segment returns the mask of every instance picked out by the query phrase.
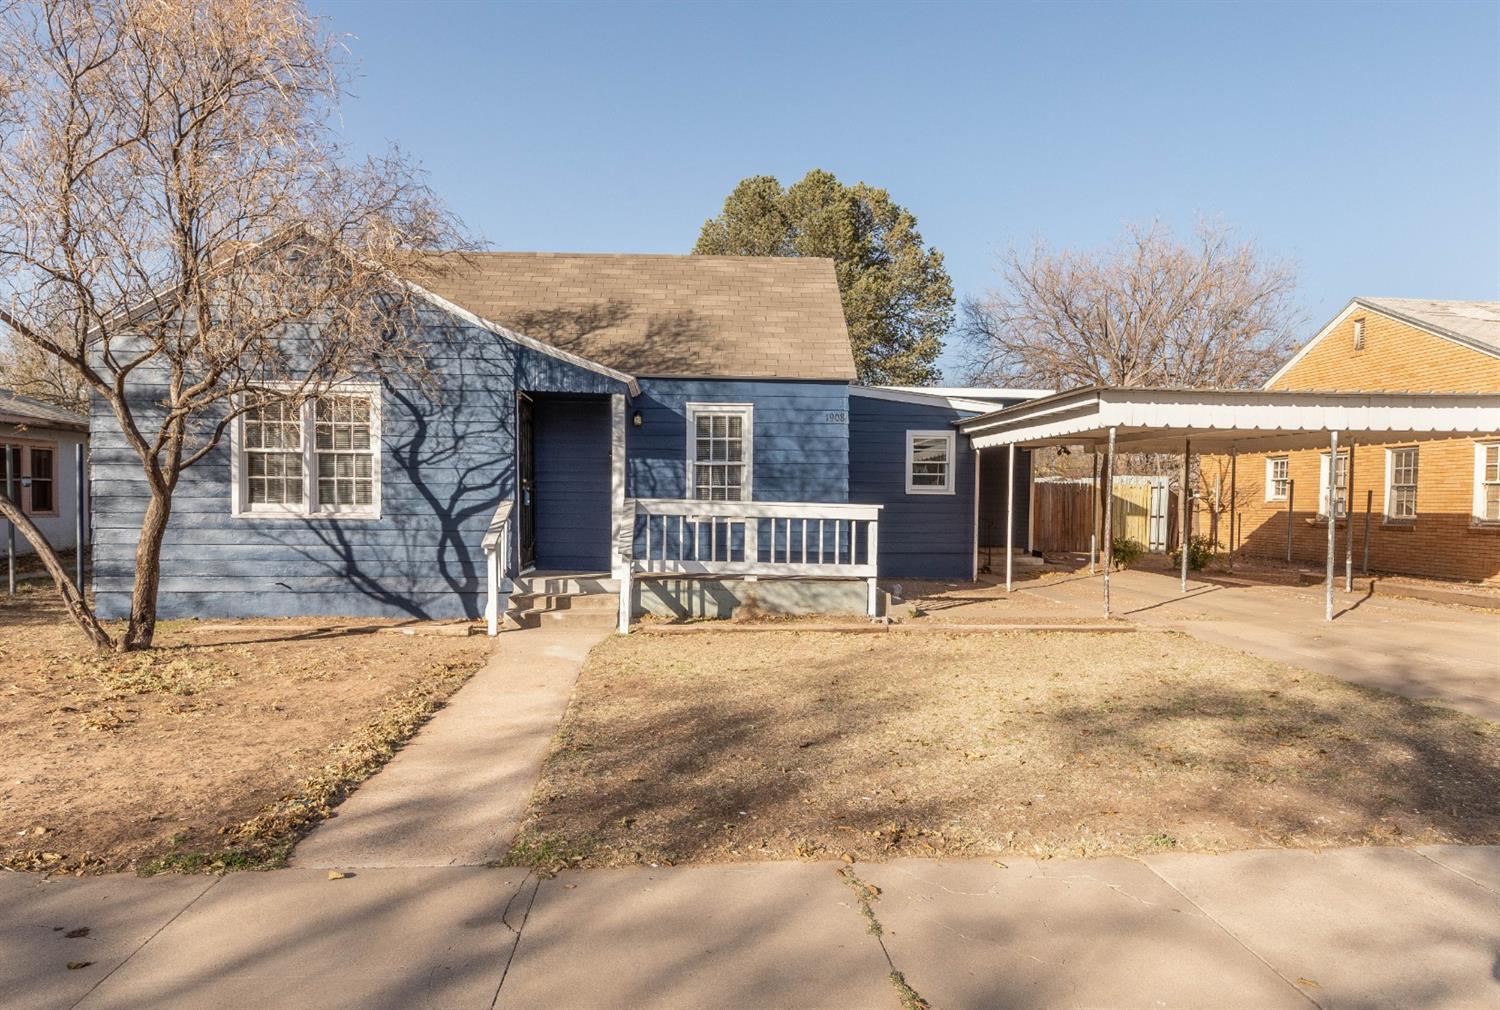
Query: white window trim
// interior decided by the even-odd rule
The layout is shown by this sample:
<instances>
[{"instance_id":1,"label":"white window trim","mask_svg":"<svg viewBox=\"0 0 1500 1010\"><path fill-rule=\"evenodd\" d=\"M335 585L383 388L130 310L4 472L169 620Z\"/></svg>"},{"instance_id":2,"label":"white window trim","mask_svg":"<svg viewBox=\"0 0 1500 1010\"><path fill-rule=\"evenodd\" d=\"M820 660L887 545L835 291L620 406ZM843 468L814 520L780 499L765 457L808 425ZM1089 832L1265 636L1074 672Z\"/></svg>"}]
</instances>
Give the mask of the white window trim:
<instances>
[{"instance_id":1,"label":"white window trim","mask_svg":"<svg viewBox=\"0 0 1500 1010\"><path fill-rule=\"evenodd\" d=\"M1330 463L1330 454L1325 450L1320 453L1319 462L1319 490L1317 506L1317 515L1320 520L1328 520L1328 501L1330 485L1332 478ZM1346 520L1349 514L1351 489L1347 487L1347 475L1344 500L1345 512L1333 518L1340 522ZM1348 448L1339 448L1338 456L1346 460L1346 476L1347 472L1349 453Z\"/></svg>"},{"instance_id":2,"label":"white window trim","mask_svg":"<svg viewBox=\"0 0 1500 1010\"><path fill-rule=\"evenodd\" d=\"M1290 455L1279 455L1275 456L1268 456L1265 461L1265 501L1287 501L1287 494L1277 495L1274 491L1275 482L1273 476L1273 461L1278 460L1285 460L1287 464L1287 478L1290 482Z\"/></svg>"},{"instance_id":3,"label":"white window trim","mask_svg":"<svg viewBox=\"0 0 1500 1010\"><path fill-rule=\"evenodd\" d=\"M1420 509L1415 507L1420 502L1419 489L1421 466L1419 447L1414 445L1388 447L1385 451L1385 470L1383 522L1388 525L1409 526L1415 523L1420 514ZM1419 484L1413 485L1414 493L1418 495L1414 503L1414 515L1410 517L1402 517L1393 515L1395 463L1394 458L1396 453L1409 450L1418 452L1416 477Z\"/></svg>"},{"instance_id":4,"label":"white window trim","mask_svg":"<svg viewBox=\"0 0 1500 1010\"><path fill-rule=\"evenodd\" d=\"M906 495L952 495L956 493L956 432L952 430L914 430L910 429L905 432L905 479ZM945 483L941 486L913 486L914 442L916 438L937 438L945 441L947 466L945 472Z\"/></svg>"},{"instance_id":5,"label":"white window trim","mask_svg":"<svg viewBox=\"0 0 1500 1010\"><path fill-rule=\"evenodd\" d=\"M684 499L696 500L696 418L700 415L742 415L743 470L741 501L753 501L753 476L754 464L753 441L754 425L753 420L754 406L750 403L690 402L686 404L685 480Z\"/></svg>"},{"instance_id":6,"label":"white window trim","mask_svg":"<svg viewBox=\"0 0 1500 1010\"><path fill-rule=\"evenodd\" d=\"M1473 524L1488 527L1500 526L1500 519L1489 519L1484 516L1485 499L1484 494L1484 475L1486 451L1488 447L1500 446L1500 442L1488 440L1474 442L1474 460L1473 493L1471 520Z\"/></svg>"},{"instance_id":7,"label":"white window trim","mask_svg":"<svg viewBox=\"0 0 1500 1010\"><path fill-rule=\"evenodd\" d=\"M368 520L382 518L383 419L380 384L368 382L342 382L325 389L324 395L356 394L369 396L371 403L372 504L364 507L318 507L316 498L315 397L310 396L301 404L303 477L303 494L301 503L266 504L251 506L248 501L248 475L244 464L243 435L244 413L236 418L229 432L231 503L231 517L251 519L347 519ZM286 384L268 384L267 389L294 388Z\"/></svg>"}]
</instances>

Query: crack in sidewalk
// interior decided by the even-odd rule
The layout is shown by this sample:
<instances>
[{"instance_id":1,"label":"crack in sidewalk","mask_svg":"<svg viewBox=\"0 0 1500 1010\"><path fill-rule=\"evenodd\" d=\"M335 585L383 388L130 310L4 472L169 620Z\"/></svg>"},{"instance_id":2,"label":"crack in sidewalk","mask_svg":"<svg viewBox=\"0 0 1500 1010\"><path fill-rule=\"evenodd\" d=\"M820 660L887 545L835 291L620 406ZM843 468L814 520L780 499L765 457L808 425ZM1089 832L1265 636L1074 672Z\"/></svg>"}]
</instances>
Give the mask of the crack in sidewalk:
<instances>
[{"instance_id":1,"label":"crack in sidewalk","mask_svg":"<svg viewBox=\"0 0 1500 1010\"><path fill-rule=\"evenodd\" d=\"M880 889L860 879L851 866L845 866L836 871L842 881L854 892L860 913L867 921L867 932L875 937L889 968L888 979L895 990L903 1010L932 1010L931 1004L908 983L904 975L896 966L884 941L884 928L875 913L872 904L880 895Z\"/></svg>"},{"instance_id":2,"label":"crack in sidewalk","mask_svg":"<svg viewBox=\"0 0 1500 1010\"><path fill-rule=\"evenodd\" d=\"M516 955L523 932L542 880L540 875L531 870L505 905L500 918L502 926L515 935L505 959L500 978L490 1004L492 1010L497 1006L500 995ZM528 883L530 892L526 896L523 908L519 909L520 921L518 925L513 925L510 918L512 909L518 898L528 891Z\"/></svg>"}]
</instances>

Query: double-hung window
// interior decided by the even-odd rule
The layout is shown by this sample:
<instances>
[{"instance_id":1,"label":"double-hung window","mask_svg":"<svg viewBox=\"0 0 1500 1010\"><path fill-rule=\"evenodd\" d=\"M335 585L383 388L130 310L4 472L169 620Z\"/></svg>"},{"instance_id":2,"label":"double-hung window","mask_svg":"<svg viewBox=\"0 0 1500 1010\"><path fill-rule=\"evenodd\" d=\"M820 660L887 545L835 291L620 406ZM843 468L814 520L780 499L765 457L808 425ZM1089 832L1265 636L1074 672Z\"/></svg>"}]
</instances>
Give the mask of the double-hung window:
<instances>
[{"instance_id":1,"label":"double-hung window","mask_svg":"<svg viewBox=\"0 0 1500 1010\"><path fill-rule=\"evenodd\" d=\"M1266 463L1265 496L1267 501L1284 501L1288 499L1289 485L1289 456L1274 456L1267 458Z\"/></svg>"},{"instance_id":2,"label":"double-hung window","mask_svg":"<svg viewBox=\"0 0 1500 1010\"><path fill-rule=\"evenodd\" d=\"M937 430L932 431L910 430L906 432L906 494L955 494L954 465L956 432Z\"/></svg>"},{"instance_id":3,"label":"double-hung window","mask_svg":"<svg viewBox=\"0 0 1500 1010\"><path fill-rule=\"evenodd\" d=\"M1418 447L1391 448L1387 452L1386 521L1396 523L1409 523L1415 521L1417 514Z\"/></svg>"},{"instance_id":4,"label":"double-hung window","mask_svg":"<svg viewBox=\"0 0 1500 1010\"><path fill-rule=\"evenodd\" d=\"M1348 451L1344 450L1338 453L1334 470L1334 515L1338 518L1345 518L1348 510ZM1329 454L1325 452L1321 456L1318 515L1327 519L1329 492Z\"/></svg>"},{"instance_id":5,"label":"double-hung window","mask_svg":"<svg viewBox=\"0 0 1500 1010\"><path fill-rule=\"evenodd\" d=\"M711 501L750 501L753 464L753 406L745 404L691 403L687 407L688 445L688 483L693 499Z\"/></svg>"},{"instance_id":6,"label":"double-hung window","mask_svg":"<svg viewBox=\"0 0 1500 1010\"><path fill-rule=\"evenodd\" d=\"M374 517L380 513L379 398L377 386L344 384L321 396L298 402L288 399L269 399L242 414L233 447L235 515L266 514Z\"/></svg>"},{"instance_id":7,"label":"double-hung window","mask_svg":"<svg viewBox=\"0 0 1500 1010\"><path fill-rule=\"evenodd\" d=\"M1500 522L1500 442L1476 443L1474 517L1477 521L1489 523Z\"/></svg>"},{"instance_id":8,"label":"double-hung window","mask_svg":"<svg viewBox=\"0 0 1500 1010\"><path fill-rule=\"evenodd\" d=\"M372 433L373 411L369 395L348 395L340 393L317 398L314 410L315 426L314 449L317 479L317 503L322 512L341 512L368 510L373 506L374 487Z\"/></svg>"}]
</instances>

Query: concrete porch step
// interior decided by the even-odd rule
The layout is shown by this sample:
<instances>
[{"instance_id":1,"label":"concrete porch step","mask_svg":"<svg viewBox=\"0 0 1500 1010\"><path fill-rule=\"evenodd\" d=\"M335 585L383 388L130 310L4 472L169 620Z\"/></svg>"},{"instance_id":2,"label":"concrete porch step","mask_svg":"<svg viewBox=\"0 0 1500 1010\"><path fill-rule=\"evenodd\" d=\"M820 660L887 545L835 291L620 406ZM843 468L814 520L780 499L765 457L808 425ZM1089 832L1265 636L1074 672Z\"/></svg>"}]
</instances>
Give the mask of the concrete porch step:
<instances>
[{"instance_id":1,"label":"concrete porch step","mask_svg":"<svg viewBox=\"0 0 1500 1010\"><path fill-rule=\"evenodd\" d=\"M613 613L618 609L618 591L591 593L512 593L509 602L509 609L515 611L571 612L598 611Z\"/></svg>"},{"instance_id":2,"label":"concrete porch step","mask_svg":"<svg viewBox=\"0 0 1500 1010\"><path fill-rule=\"evenodd\" d=\"M620 588L619 581L610 577L607 572L587 573L563 572L532 572L514 579L514 596L579 596L597 594L617 594Z\"/></svg>"},{"instance_id":3,"label":"concrete porch step","mask_svg":"<svg viewBox=\"0 0 1500 1010\"><path fill-rule=\"evenodd\" d=\"M517 630L564 625L575 628L613 628L618 620L618 597L600 597L600 599L612 601L612 606L606 609L595 608L581 609L543 609L507 610L502 626L506 630Z\"/></svg>"}]
</instances>

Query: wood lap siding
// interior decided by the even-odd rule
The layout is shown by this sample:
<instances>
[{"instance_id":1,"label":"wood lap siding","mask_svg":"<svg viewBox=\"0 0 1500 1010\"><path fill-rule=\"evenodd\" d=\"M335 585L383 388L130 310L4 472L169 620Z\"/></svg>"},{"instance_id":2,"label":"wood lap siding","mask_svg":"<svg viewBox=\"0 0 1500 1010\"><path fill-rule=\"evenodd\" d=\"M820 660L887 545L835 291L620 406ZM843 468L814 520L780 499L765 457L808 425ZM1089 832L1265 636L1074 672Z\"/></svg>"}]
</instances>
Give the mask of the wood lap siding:
<instances>
[{"instance_id":1,"label":"wood lap siding","mask_svg":"<svg viewBox=\"0 0 1500 1010\"><path fill-rule=\"evenodd\" d=\"M943 430L966 414L947 408L850 395L849 501L883 506L879 524L879 571L882 578L969 579L973 538L974 454L963 437L956 440L955 493L951 495L907 495L906 490L906 431L911 430Z\"/></svg>"},{"instance_id":2,"label":"wood lap siding","mask_svg":"<svg viewBox=\"0 0 1500 1010\"><path fill-rule=\"evenodd\" d=\"M747 403L753 405L753 448L752 499L763 502L781 501L843 503L849 501L850 438L847 417L851 399L844 383L757 380L741 381L641 379L641 394L626 409L641 412L642 427L627 427L627 495L646 498L682 498L691 494L687 486L687 403Z\"/></svg>"},{"instance_id":3,"label":"wood lap siding","mask_svg":"<svg viewBox=\"0 0 1500 1010\"><path fill-rule=\"evenodd\" d=\"M477 617L482 605L484 570L480 541L498 500L511 495L515 385L541 391L604 393L623 391L620 384L602 375L521 348L486 331L456 324L434 309L422 321L432 345L430 365L438 390L432 398L410 385L385 386L382 392L382 486L380 519L232 517L228 440L208 459L182 474L163 551L160 603L162 617L344 615L431 618ZM96 597L101 617L113 619L127 614L139 524L148 496L139 463L105 404L92 403ZM135 395L145 413L156 390L142 384Z\"/></svg>"}]
</instances>

